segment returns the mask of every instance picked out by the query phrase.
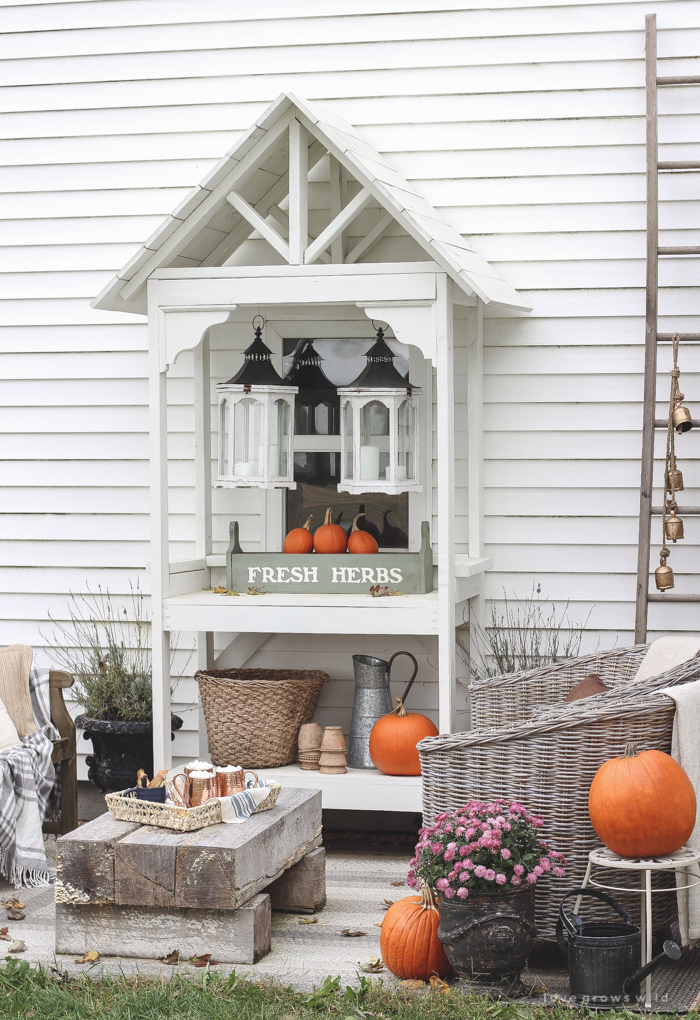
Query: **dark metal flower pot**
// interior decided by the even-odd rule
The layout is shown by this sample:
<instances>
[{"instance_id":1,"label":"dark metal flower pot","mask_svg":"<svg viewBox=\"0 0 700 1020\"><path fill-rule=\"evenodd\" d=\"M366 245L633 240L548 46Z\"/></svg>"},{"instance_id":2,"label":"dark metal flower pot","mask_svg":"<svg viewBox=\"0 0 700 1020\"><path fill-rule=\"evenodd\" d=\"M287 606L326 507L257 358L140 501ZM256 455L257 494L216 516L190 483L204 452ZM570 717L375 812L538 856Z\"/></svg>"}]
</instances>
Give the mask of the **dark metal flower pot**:
<instances>
[{"instance_id":1,"label":"dark metal flower pot","mask_svg":"<svg viewBox=\"0 0 700 1020\"><path fill-rule=\"evenodd\" d=\"M86 757L89 781L102 790L122 790L136 785L138 769L144 769L151 778L154 770L152 739L153 735L152 722L108 721L95 719L82 715L75 719L76 726L82 729L84 737L92 741L94 753ZM183 721L179 716L171 715L171 736L174 740L174 731L181 728Z\"/></svg>"},{"instance_id":2,"label":"dark metal flower pot","mask_svg":"<svg viewBox=\"0 0 700 1020\"><path fill-rule=\"evenodd\" d=\"M519 976L534 947L536 935L535 920L535 885L525 885L517 888L503 887L491 892L477 893L471 892L467 900L446 899L442 892L438 892L439 923L438 934L450 962L461 978L503 995L517 996L525 990Z\"/></svg>"}]
</instances>

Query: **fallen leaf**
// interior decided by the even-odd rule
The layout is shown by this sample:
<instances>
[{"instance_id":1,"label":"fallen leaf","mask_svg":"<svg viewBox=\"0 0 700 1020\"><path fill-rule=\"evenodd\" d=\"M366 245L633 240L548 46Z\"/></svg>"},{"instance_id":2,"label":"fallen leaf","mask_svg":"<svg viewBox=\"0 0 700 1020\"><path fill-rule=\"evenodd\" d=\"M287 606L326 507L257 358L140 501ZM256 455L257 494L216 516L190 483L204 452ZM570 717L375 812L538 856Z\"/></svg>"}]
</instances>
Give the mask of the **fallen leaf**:
<instances>
[{"instance_id":1,"label":"fallen leaf","mask_svg":"<svg viewBox=\"0 0 700 1020\"><path fill-rule=\"evenodd\" d=\"M13 953L18 953L26 951L27 947L23 940L13 940L8 948L8 952Z\"/></svg>"},{"instance_id":2,"label":"fallen leaf","mask_svg":"<svg viewBox=\"0 0 700 1020\"><path fill-rule=\"evenodd\" d=\"M0 928L0 939L6 941L12 941L12 936L10 936L8 926Z\"/></svg>"},{"instance_id":3,"label":"fallen leaf","mask_svg":"<svg viewBox=\"0 0 700 1020\"><path fill-rule=\"evenodd\" d=\"M224 586L217 586L214 590L215 595L216 594L226 594L228 593L228 589Z\"/></svg>"},{"instance_id":4,"label":"fallen leaf","mask_svg":"<svg viewBox=\"0 0 700 1020\"><path fill-rule=\"evenodd\" d=\"M157 958L162 962L168 965L176 965L178 962L179 964L180 956L179 950L176 949L166 956Z\"/></svg>"},{"instance_id":5,"label":"fallen leaf","mask_svg":"<svg viewBox=\"0 0 700 1020\"><path fill-rule=\"evenodd\" d=\"M343 929L338 932L343 936L348 937L357 937L364 936L368 933L358 930Z\"/></svg>"},{"instance_id":6,"label":"fallen leaf","mask_svg":"<svg viewBox=\"0 0 700 1020\"><path fill-rule=\"evenodd\" d=\"M417 989L423 987L425 982L420 979L407 979L400 982L401 986L406 988L413 989Z\"/></svg>"},{"instance_id":7,"label":"fallen leaf","mask_svg":"<svg viewBox=\"0 0 700 1020\"><path fill-rule=\"evenodd\" d=\"M383 926L383 921L381 922L374 922L373 926L382 928Z\"/></svg>"},{"instance_id":8,"label":"fallen leaf","mask_svg":"<svg viewBox=\"0 0 700 1020\"><path fill-rule=\"evenodd\" d=\"M405 883L402 881L392 881L389 885L396 887L400 887L404 886Z\"/></svg>"},{"instance_id":9,"label":"fallen leaf","mask_svg":"<svg viewBox=\"0 0 700 1020\"><path fill-rule=\"evenodd\" d=\"M215 965L218 963L212 958L212 954L208 953L197 956L195 954L186 961L197 968L203 968L209 965Z\"/></svg>"},{"instance_id":10,"label":"fallen leaf","mask_svg":"<svg viewBox=\"0 0 700 1020\"><path fill-rule=\"evenodd\" d=\"M432 990L443 994L449 992L449 987L448 983L442 980L436 973L430 976L430 985Z\"/></svg>"},{"instance_id":11,"label":"fallen leaf","mask_svg":"<svg viewBox=\"0 0 700 1020\"><path fill-rule=\"evenodd\" d=\"M75 963L79 964L88 963L95 963L99 958L99 953L95 950L91 950L86 952L82 958L76 960ZM12 951L11 947L9 951Z\"/></svg>"},{"instance_id":12,"label":"fallen leaf","mask_svg":"<svg viewBox=\"0 0 700 1020\"><path fill-rule=\"evenodd\" d=\"M304 918L299 920L298 923L301 925L317 924L319 919L315 918Z\"/></svg>"},{"instance_id":13,"label":"fallen leaf","mask_svg":"<svg viewBox=\"0 0 700 1020\"><path fill-rule=\"evenodd\" d=\"M210 588L203 588L202 591L206 591L210 592L214 591L214 588L212 587L208 587Z\"/></svg>"},{"instance_id":14,"label":"fallen leaf","mask_svg":"<svg viewBox=\"0 0 700 1020\"><path fill-rule=\"evenodd\" d=\"M387 909L394 904L395 901L387 899L384 899L383 904L380 905L385 909Z\"/></svg>"},{"instance_id":15,"label":"fallen leaf","mask_svg":"<svg viewBox=\"0 0 700 1020\"><path fill-rule=\"evenodd\" d=\"M376 973L382 971L384 968L382 959L378 957L371 957L367 963L358 962L359 967L365 972Z\"/></svg>"},{"instance_id":16,"label":"fallen leaf","mask_svg":"<svg viewBox=\"0 0 700 1020\"><path fill-rule=\"evenodd\" d=\"M7 909L7 918L10 920L20 920L25 919L26 915L22 910L11 907Z\"/></svg>"},{"instance_id":17,"label":"fallen leaf","mask_svg":"<svg viewBox=\"0 0 700 1020\"><path fill-rule=\"evenodd\" d=\"M10 908L21 910L25 908L25 904L16 900L2 901L2 906L8 909L12 909Z\"/></svg>"},{"instance_id":18,"label":"fallen leaf","mask_svg":"<svg viewBox=\"0 0 700 1020\"><path fill-rule=\"evenodd\" d=\"M228 590L226 594L230 596L234 596L238 597L239 595L238 591L232 590Z\"/></svg>"}]
</instances>

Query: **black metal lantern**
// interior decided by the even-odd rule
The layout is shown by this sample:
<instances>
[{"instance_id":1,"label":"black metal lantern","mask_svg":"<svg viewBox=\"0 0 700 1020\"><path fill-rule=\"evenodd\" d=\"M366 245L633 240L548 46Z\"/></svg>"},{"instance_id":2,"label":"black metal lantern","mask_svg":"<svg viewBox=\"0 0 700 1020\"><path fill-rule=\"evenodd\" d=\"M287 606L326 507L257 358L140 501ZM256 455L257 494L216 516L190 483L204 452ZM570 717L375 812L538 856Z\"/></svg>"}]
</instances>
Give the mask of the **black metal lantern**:
<instances>
[{"instance_id":1,"label":"black metal lantern","mask_svg":"<svg viewBox=\"0 0 700 1020\"><path fill-rule=\"evenodd\" d=\"M253 318L256 338L244 353L244 365L230 381L216 385L219 396L219 465L217 485L223 487L295 488L293 465L294 403L297 387L280 377L271 362L271 351L262 339L262 325L255 326L255 320L263 316Z\"/></svg>"},{"instance_id":2,"label":"black metal lantern","mask_svg":"<svg viewBox=\"0 0 700 1020\"><path fill-rule=\"evenodd\" d=\"M323 358L316 350L311 339L305 339L299 343L293 355L293 363L285 379L287 383L299 387L295 402L295 435L338 435L340 430L339 398L337 388L327 377L321 365Z\"/></svg>"},{"instance_id":3,"label":"black metal lantern","mask_svg":"<svg viewBox=\"0 0 700 1020\"><path fill-rule=\"evenodd\" d=\"M338 389L341 405L341 477L338 490L352 493L379 492L391 494L422 490L419 473L419 398L422 391L400 375L393 363L395 355L384 338L384 332L380 327L375 343L366 354L367 365L352 384Z\"/></svg>"}]
</instances>

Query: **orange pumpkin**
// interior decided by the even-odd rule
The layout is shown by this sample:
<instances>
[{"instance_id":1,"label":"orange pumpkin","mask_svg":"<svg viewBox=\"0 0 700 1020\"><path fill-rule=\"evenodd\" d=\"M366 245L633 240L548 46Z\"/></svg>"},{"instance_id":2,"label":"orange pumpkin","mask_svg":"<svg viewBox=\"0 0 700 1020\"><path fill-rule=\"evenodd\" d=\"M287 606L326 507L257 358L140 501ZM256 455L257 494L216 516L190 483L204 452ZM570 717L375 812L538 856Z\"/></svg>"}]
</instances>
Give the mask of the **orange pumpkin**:
<instances>
[{"instance_id":1,"label":"orange pumpkin","mask_svg":"<svg viewBox=\"0 0 700 1020\"><path fill-rule=\"evenodd\" d=\"M606 761L595 775L589 791L589 813L594 830L605 845L621 857L651 857L672 853L686 843L694 828L696 816L696 798L692 784L682 767L670 756L658 750L649 750L637 754L635 743L628 743L623 756Z\"/></svg>"},{"instance_id":2,"label":"orange pumpkin","mask_svg":"<svg viewBox=\"0 0 700 1020\"><path fill-rule=\"evenodd\" d=\"M283 553L290 554L310 554L313 549L313 539L310 529L310 525L313 515L310 515L303 526L292 530L288 533L284 540L283 547Z\"/></svg>"},{"instance_id":3,"label":"orange pumpkin","mask_svg":"<svg viewBox=\"0 0 700 1020\"><path fill-rule=\"evenodd\" d=\"M313 538L313 547L318 554L336 554L345 553L347 545L347 536L344 528L338 524L332 522L332 508L329 507L326 511L324 523L315 532Z\"/></svg>"},{"instance_id":4,"label":"orange pumpkin","mask_svg":"<svg viewBox=\"0 0 700 1020\"><path fill-rule=\"evenodd\" d=\"M358 529L358 521L361 517L365 517L364 513L360 513L354 518L351 532L347 540L347 548L349 553L356 554L376 554L379 550L378 544L374 537L368 532Z\"/></svg>"},{"instance_id":5,"label":"orange pumpkin","mask_svg":"<svg viewBox=\"0 0 700 1020\"><path fill-rule=\"evenodd\" d=\"M439 915L434 902L433 895L427 884L423 883L421 895L403 898L390 906L385 915L380 936L380 951L384 963L391 973L400 978L428 980L434 973L444 978L452 971L452 967L438 938Z\"/></svg>"},{"instance_id":6,"label":"orange pumpkin","mask_svg":"<svg viewBox=\"0 0 700 1020\"><path fill-rule=\"evenodd\" d=\"M373 727L370 735L369 748L370 756L376 768L388 775L407 775L416 776L421 774L419 755L416 747L417 743L425 737L438 735L438 730L429 718L421 714L407 713L401 699L397 698L398 705L394 711L380 718Z\"/></svg>"}]
</instances>

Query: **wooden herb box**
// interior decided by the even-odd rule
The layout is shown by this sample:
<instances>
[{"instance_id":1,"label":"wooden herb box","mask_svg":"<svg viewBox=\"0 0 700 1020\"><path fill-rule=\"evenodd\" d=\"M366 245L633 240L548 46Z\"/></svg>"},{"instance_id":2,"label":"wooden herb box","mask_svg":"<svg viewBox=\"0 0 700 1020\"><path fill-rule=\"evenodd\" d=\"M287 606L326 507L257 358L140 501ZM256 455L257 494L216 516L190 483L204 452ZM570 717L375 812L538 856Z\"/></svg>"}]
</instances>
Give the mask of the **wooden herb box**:
<instances>
[{"instance_id":1,"label":"wooden herb box","mask_svg":"<svg viewBox=\"0 0 700 1020\"><path fill-rule=\"evenodd\" d=\"M370 555L336 554L245 553L240 547L238 522L233 520L230 524L230 543L226 554L227 588L244 594L250 586L271 593L369 594L370 587L378 584L403 594L424 594L433 590L433 562L428 521L421 522L421 550L415 553L395 552L382 552Z\"/></svg>"}]
</instances>

